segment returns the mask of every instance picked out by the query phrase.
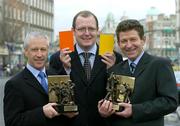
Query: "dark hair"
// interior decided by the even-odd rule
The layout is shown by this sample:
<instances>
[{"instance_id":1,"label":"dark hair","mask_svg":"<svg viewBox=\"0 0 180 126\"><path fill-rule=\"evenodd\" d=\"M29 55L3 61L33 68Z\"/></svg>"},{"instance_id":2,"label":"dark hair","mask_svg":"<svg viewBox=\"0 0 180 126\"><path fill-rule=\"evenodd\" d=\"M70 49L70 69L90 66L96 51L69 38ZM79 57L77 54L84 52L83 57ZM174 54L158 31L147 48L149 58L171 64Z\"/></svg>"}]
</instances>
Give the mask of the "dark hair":
<instances>
[{"instance_id":1,"label":"dark hair","mask_svg":"<svg viewBox=\"0 0 180 126\"><path fill-rule=\"evenodd\" d=\"M74 29L76 26L76 21L78 16L86 17L93 16L95 18L97 30L98 28L99 23L98 25L98 19L97 18L92 12L85 10L83 11L81 11L75 15L73 19L72 26Z\"/></svg>"},{"instance_id":2,"label":"dark hair","mask_svg":"<svg viewBox=\"0 0 180 126\"><path fill-rule=\"evenodd\" d=\"M124 20L119 23L116 29L116 34L118 42L119 40L119 34L120 32L124 32L128 31L133 30L137 31L140 38L143 39L144 35L144 31L143 27L140 23L140 22L134 19L127 19L129 20Z\"/></svg>"}]
</instances>

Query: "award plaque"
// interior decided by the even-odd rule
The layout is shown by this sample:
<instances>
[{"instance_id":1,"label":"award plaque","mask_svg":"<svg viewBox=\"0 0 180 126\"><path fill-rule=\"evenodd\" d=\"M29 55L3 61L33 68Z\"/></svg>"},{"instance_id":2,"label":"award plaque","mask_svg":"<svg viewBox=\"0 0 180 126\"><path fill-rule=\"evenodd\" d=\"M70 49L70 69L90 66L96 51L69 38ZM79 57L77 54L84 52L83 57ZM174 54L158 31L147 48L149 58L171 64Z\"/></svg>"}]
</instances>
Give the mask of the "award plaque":
<instances>
[{"instance_id":1,"label":"award plaque","mask_svg":"<svg viewBox=\"0 0 180 126\"><path fill-rule=\"evenodd\" d=\"M53 107L60 113L73 112L77 112L78 110L78 108L74 101L74 88L75 84L70 80L70 76L68 75L51 75L53 76L48 76L49 93L49 102L54 102L58 104L58 105Z\"/></svg>"},{"instance_id":2,"label":"award plaque","mask_svg":"<svg viewBox=\"0 0 180 126\"><path fill-rule=\"evenodd\" d=\"M105 98L105 99L110 100L113 104L113 109L116 111L121 111L125 108L119 106L118 103L122 103L123 102L127 103L130 102L129 98L132 93L134 88L135 78L133 77L121 75L116 75L113 73L112 72L109 78L108 77L107 85L106 90L107 88L107 94Z\"/></svg>"}]
</instances>

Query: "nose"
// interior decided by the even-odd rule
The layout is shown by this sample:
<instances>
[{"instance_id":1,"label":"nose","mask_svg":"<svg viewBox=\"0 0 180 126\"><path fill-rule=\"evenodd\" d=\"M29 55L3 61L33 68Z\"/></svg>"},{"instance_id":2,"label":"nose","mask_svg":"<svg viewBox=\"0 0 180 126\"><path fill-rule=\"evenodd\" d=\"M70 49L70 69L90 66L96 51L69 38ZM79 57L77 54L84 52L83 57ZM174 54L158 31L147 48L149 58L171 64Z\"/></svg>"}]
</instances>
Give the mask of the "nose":
<instances>
[{"instance_id":1,"label":"nose","mask_svg":"<svg viewBox=\"0 0 180 126\"><path fill-rule=\"evenodd\" d=\"M88 28L85 29L85 34L89 34L90 33Z\"/></svg>"},{"instance_id":2,"label":"nose","mask_svg":"<svg viewBox=\"0 0 180 126\"><path fill-rule=\"evenodd\" d=\"M132 45L133 44L129 41L127 41L126 46L128 48L130 48Z\"/></svg>"},{"instance_id":3,"label":"nose","mask_svg":"<svg viewBox=\"0 0 180 126\"><path fill-rule=\"evenodd\" d=\"M40 56L38 57L42 56L42 51L39 49L37 53L36 52L37 56Z\"/></svg>"}]
</instances>

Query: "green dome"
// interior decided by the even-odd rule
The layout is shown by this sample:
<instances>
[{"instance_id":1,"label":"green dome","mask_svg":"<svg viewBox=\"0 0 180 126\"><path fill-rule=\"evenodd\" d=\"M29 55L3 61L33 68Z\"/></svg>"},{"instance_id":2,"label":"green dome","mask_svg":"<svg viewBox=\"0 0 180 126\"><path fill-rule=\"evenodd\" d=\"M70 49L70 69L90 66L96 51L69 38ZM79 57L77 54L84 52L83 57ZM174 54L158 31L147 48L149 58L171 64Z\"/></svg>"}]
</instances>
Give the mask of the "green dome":
<instances>
[{"instance_id":1,"label":"green dome","mask_svg":"<svg viewBox=\"0 0 180 126\"><path fill-rule=\"evenodd\" d=\"M153 7L152 7L147 11L147 15L154 16L159 14L159 10L157 8Z\"/></svg>"}]
</instances>

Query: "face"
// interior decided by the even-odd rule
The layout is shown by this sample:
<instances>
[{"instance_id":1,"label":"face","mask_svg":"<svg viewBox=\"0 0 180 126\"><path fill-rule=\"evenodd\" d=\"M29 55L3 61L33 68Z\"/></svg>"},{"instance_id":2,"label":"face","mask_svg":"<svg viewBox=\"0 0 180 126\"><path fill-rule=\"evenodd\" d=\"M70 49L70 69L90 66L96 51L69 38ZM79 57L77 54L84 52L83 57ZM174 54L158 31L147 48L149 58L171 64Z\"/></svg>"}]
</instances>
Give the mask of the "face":
<instances>
[{"instance_id":1,"label":"face","mask_svg":"<svg viewBox=\"0 0 180 126\"><path fill-rule=\"evenodd\" d=\"M119 34L119 43L118 41L119 47L120 47L123 54L128 57L128 59L132 60L133 61L140 55L143 50L143 47L145 42L145 38L141 39L140 38L137 31L133 30L129 30L131 31L121 32Z\"/></svg>"},{"instance_id":2,"label":"face","mask_svg":"<svg viewBox=\"0 0 180 126\"><path fill-rule=\"evenodd\" d=\"M86 49L90 49L96 42L98 32L98 28L96 26L96 22L93 16L86 17L78 16L76 21L76 25L75 29L73 29L76 40L80 47L86 50Z\"/></svg>"},{"instance_id":3,"label":"face","mask_svg":"<svg viewBox=\"0 0 180 126\"><path fill-rule=\"evenodd\" d=\"M32 38L30 41L29 45L28 46L25 50L25 55L28 59L28 63L35 68L39 70L43 69L46 63L46 62L48 55L48 41L46 39L42 38Z\"/></svg>"}]
</instances>

